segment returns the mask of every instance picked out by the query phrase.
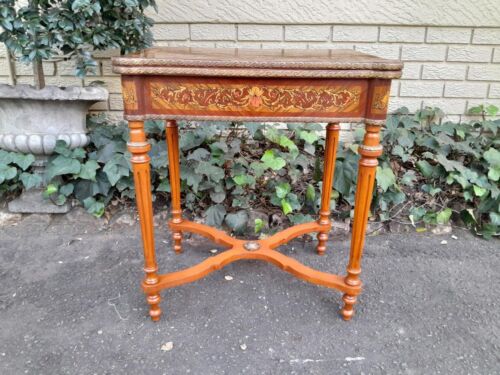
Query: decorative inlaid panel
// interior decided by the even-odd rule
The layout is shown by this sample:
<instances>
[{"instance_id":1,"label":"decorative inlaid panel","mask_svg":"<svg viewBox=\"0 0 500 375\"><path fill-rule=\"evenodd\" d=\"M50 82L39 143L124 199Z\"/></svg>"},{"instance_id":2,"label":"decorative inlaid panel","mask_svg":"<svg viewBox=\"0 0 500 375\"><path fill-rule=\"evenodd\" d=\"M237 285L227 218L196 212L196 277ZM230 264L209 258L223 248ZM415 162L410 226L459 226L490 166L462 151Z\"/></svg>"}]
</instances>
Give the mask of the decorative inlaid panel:
<instances>
[{"instance_id":1,"label":"decorative inlaid panel","mask_svg":"<svg viewBox=\"0 0 500 375\"><path fill-rule=\"evenodd\" d=\"M138 109L138 103L135 83L133 81L129 81L123 80L122 83L122 93L124 104L125 109L130 111L134 111Z\"/></svg>"},{"instance_id":2,"label":"decorative inlaid panel","mask_svg":"<svg viewBox=\"0 0 500 375\"><path fill-rule=\"evenodd\" d=\"M281 80L227 80L223 82L219 80L184 78L165 79L149 81L146 87L147 93L146 97L150 97L151 110L155 113L190 114L202 114L218 116L234 115L239 116L249 115L258 116L313 116L327 117L333 114L343 116L360 116L364 109L365 96L363 95L366 85L364 81L352 81L299 80L292 83Z\"/></svg>"}]
</instances>

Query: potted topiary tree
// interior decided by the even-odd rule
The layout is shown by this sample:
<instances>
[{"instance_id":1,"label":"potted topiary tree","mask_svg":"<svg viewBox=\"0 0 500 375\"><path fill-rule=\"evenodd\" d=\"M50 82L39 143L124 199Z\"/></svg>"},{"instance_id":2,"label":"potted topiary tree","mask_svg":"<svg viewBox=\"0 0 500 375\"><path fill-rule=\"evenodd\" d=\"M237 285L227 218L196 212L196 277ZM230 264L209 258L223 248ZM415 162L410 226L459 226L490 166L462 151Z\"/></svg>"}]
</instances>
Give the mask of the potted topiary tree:
<instances>
[{"instance_id":1,"label":"potted topiary tree","mask_svg":"<svg viewBox=\"0 0 500 375\"><path fill-rule=\"evenodd\" d=\"M149 45L152 40L150 28L154 22L144 14L146 7L155 6L154 0L108 0L102 1L80 0L31 0L27 1L1 0L0 5L0 25L3 29L0 35L0 42L4 42L11 57L33 65L34 86L0 84L0 149L35 154L37 167L41 172L48 156L53 152L57 139L62 139L72 148L84 146L88 141L86 134L86 116L89 106L99 101L107 100L108 93L103 87L67 87L45 86L43 60L73 60L75 64L75 75L81 78L95 71L98 64L92 54L94 50L119 49L123 53L141 49ZM26 191L18 200L10 202L9 210L19 212L65 212L69 208L52 205L42 200L39 187L38 191Z\"/></svg>"}]
</instances>

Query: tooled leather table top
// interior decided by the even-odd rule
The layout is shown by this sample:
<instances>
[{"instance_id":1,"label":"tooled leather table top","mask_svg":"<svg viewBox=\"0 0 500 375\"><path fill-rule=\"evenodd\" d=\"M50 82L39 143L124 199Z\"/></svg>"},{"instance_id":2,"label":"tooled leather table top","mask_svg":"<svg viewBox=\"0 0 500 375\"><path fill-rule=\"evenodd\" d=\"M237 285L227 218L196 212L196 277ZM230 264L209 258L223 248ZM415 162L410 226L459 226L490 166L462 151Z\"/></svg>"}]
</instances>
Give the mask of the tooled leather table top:
<instances>
[{"instance_id":1,"label":"tooled leather table top","mask_svg":"<svg viewBox=\"0 0 500 375\"><path fill-rule=\"evenodd\" d=\"M313 77L322 78L333 77L368 78L400 78L403 63L397 60L384 59L357 51L336 49L332 50L262 49L233 49L211 48L168 47L146 49L140 52L113 58L113 68L116 73L136 75L184 75L260 77Z\"/></svg>"}]
</instances>

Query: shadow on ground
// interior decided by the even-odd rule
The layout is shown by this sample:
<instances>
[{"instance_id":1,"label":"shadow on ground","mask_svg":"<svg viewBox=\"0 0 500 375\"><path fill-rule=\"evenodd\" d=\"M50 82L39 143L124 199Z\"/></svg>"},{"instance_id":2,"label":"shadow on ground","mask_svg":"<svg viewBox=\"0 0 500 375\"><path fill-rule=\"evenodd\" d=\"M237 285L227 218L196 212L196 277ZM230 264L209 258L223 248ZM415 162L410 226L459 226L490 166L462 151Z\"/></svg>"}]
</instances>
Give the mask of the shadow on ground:
<instances>
[{"instance_id":1,"label":"shadow on ground","mask_svg":"<svg viewBox=\"0 0 500 375\"><path fill-rule=\"evenodd\" d=\"M84 214L73 213L60 217L32 215L15 224L0 226L0 374L69 374L312 374L365 373L442 374L495 373L500 367L500 275L500 248L498 240L482 241L463 231L454 231L458 239L427 234L397 234L368 237L366 244L362 278L366 287L359 299L354 320L346 323L338 315L341 299L338 292L304 283L268 264L257 261L239 261L194 283L162 292L164 314L160 322L152 323L147 316L147 306L139 285L142 274L142 255L138 225L115 224L110 227ZM157 230L157 246L161 272L184 268L210 256L211 243L196 237L186 240L184 254L174 256L167 230ZM321 258L314 254L314 243L296 241L281 249L302 262L325 271L344 272L349 241L332 239L328 245L328 254ZM163 352L161 348L167 342L173 342L173 350Z\"/></svg>"}]
</instances>

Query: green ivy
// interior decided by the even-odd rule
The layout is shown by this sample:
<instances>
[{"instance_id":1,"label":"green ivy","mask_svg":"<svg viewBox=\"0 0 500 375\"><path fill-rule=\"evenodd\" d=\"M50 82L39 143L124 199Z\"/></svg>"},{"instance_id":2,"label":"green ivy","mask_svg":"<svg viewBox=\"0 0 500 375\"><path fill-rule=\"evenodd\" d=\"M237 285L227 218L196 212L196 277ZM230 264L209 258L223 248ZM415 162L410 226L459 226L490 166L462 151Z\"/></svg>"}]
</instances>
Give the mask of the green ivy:
<instances>
[{"instance_id":1,"label":"green ivy","mask_svg":"<svg viewBox=\"0 0 500 375\"><path fill-rule=\"evenodd\" d=\"M207 224L219 227L224 226L237 233L250 229L259 234L269 225L271 232L286 221L296 224L312 220L319 211L324 149L324 133L320 124L289 124L284 128L254 123L196 123L181 123L180 151L182 200L185 208L195 217L203 218ZM396 219L420 230L427 225L445 224L452 220L467 226L486 237L498 234L500 225L500 159L498 129L500 120L491 120L495 107L479 107L472 110L479 119L468 123L442 122L443 113L435 108L427 108L411 116L405 107L389 117L381 135L384 152L379 161L370 220L385 223ZM89 119L90 143L85 149L70 150L60 140L47 168L48 187L45 195L61 205L69 198L76 198L92 215L101 216L110 203L118 204L134 198L133 176L126 144L128 136L127 124L109 125L104 117L96 116ZM339 143L331 201L334 215L342 219L352 215L359 157L357 149L365 131L359 129L354 132L355 143ZM150 121L145 124L151 144L151 181L155 205L165 206L169 199L168 162L163 123ZM11 191L32 185L29 169L31 159L21 160L18 154L3 152L0 156L0 191ZM261 217L252 220L252 211L258 211L268 218L267 223Z\"/></svg>"}]
</instances>

